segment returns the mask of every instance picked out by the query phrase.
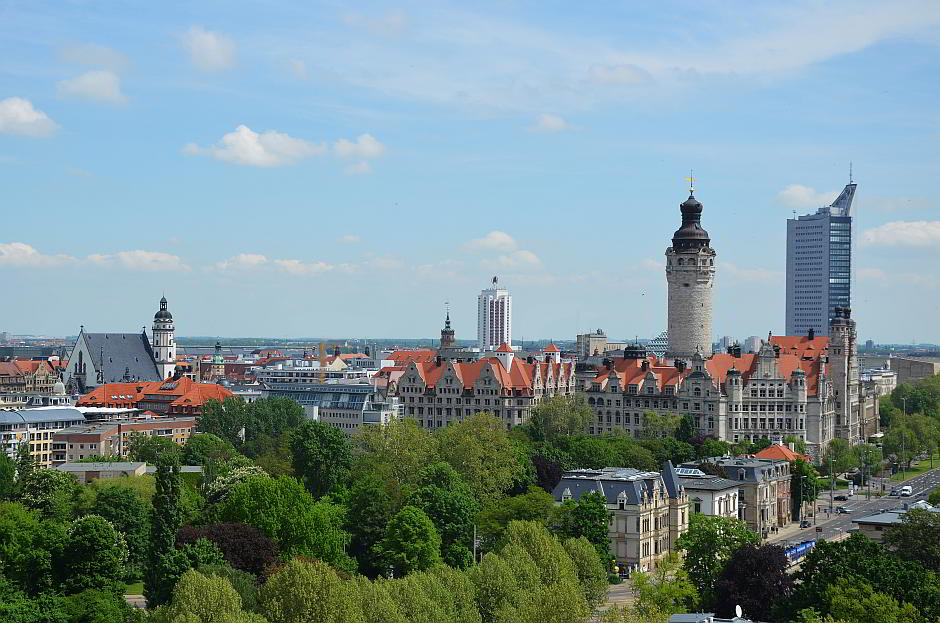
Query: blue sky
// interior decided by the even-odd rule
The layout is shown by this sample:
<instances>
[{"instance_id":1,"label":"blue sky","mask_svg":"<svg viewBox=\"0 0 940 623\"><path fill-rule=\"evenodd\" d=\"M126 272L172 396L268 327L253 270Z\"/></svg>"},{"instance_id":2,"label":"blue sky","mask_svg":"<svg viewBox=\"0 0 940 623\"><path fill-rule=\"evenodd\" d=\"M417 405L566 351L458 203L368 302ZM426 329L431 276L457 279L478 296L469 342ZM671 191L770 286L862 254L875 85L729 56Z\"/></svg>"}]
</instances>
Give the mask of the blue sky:
<instances>
[{"instance_id":1,"label":"blue sky","mask_svg":"<svg viewBox=\"0 0 940 623\"><path fill-rule=\"evenodd\" d=\"M665 325L664 251L677 224L690 167L718 259L714 329L717 338L784 331L785 218L825 205L847 181L850 160L858 183L854 304L861 339L940 342L936 318L940 300L940 203L937 199L940 127L940 5L930 0L885 2L547 2L414 3L204 2L8 2L0 4L0 183L4 218L0 233L0 289L6 294L0 329L18 333L73 334L81 323L93 330L132 330L148 323L164 291L181 335L432 337L440 330L444 301L450 301L458 338L474 338L476 295L494 273L514 292L515 338L571 338L578 332L602 326L612 338L656 335Z\"/></svg>"}]
</instances>

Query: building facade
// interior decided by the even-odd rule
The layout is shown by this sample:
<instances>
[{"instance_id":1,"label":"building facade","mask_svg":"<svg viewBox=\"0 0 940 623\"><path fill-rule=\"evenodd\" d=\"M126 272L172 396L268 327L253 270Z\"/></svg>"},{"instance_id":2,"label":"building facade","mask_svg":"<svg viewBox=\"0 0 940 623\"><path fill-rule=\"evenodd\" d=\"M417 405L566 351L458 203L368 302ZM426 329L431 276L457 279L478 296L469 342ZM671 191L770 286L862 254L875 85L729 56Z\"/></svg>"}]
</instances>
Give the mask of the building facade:
<instances>
[{"instance_id":1,"label":"building facade","mask_svg":"<svg viewBox=\"0 0 940 623\"><path fill-rule=\"evenodd\" d=\"M309 418L318 420L340 430L347 435L353 435L367 424L384 425L401 417L401 408L398 396L379 392L369 383L334 383L303 385L288 383L266 386L262 391L263 397L284 397L298 402L304 409Z\"/></svg>"},{"instance_id":2,"label":"building facade","mask_svg":"<svg viewBox=\"0 0 940 623\"><path fill-rule=\"evenodd\" d=\"M28 444L30 455L39 467L49 467L53 460L53 438L56 433L71 426L85 423L85 417L78 409L71 407L41 407L30 409L8 409L0 410L0 448L11 457L15 457L21 444Z\"/></svg>"},{"instance_id":3,"label":"building facade","mask_svg":"<svg viewBox=\"0 0 940 623\"><path fill-rule=\"evenodd\" d=\"M498 287L498 278L494 276L492 280L492 287L482 291L478 298L478 347L482 350L494 350L504 343L510 345L512 344L512 297L508 290Z\"/></svg>"},{"instance_id":4,"label":"building facade","mask_svg":"<svg viewBox=\"0 0 940 623\"><path fill-rule=\"evenodd\" d=\"M851 255L852 222L851 209L857 186L850 180L836 200L829 206L821 208L814 214L800 216L787 221L786 301L786 334L791 335L806 335L810 329L820 334L826 331L837 307L850 307Z\"/></svg>"},{"instance_id":5,"label":"building facade","mask_svg":"<svg viewBox=\"0 0 940 623\"><path fill-rule=\"evenodd\" d=\"M231 391L221 385L206 383L198 383L184 377L178 377L155 382L139 383L109 383L101 385L79 399L76 404L80 407L94 407L136 409L148 411L160 416L200 415L204 404L210 400L222 401L233 395Z\"/></svg>"},{"instance_id":6,"label":"building facade","mask_svg":"<svg viewBox=\"0 0 940 623\"><path fill-rule=\"evenodd\" d=\"M53 465L99 456L128 458L131 437L136 434L167 438L181 446L187 442L197 425L196 417L167 417L165 418L147 418L132 420L84 422L56 431L52 438L52 450L51 461Z\"/></svg>"},{"instance_id":7,"label":"building facade","mask_svg":"<svg viewBox=\"0 0 940 623\"><path fill-rule=\"evenodd\" d=\"M579 500L590 493L598 493L604 497L610 517L609 525L610 553L622 569L646 571L653 569L663 558L676 550L676 540L688 529L689 511L689 498L671 463L666 462L662 472L645 472L629 468L579 469L565 472L552 494L556 504Z\"/></svg>"},{"instance_id":8,"label":"building facade","mask_svg":"<svg viewBox=\"0 0 940 623\"><path fill-rule=\"evenodd\" d=\"M154 357L161 379L166 379L173 376L175 372L177 353L175 338L175 329L172 316L168 310L166 297L162 297L159 304L159 309L155 314L152 328Z\"/></svg>"},{"instance_id":9,"label":"building facade","mask_svg":"<svg viewBox=\"0 0 940 623\"><path fill-rule=\"evenodd\" d=\"M0 394L27 393L52 394L55 383L60 380L58 372L48 360L14 360L8 361L0 361Z\"/></svg>"},{"instance_id":10,"label":"building facade","mask_svg":"<svg viewBox=\"0 0 940 623\"><path fill-rule=\"evenodd\" d=\"M667 358L688 359L695 355L706 357L711 353L712 335L712 291L715 273L715 250L711 248L708 234L701 226L702 204L691 195L680 206L683 224L674 234L671 247L666 249L666 261L668 325L667 329L668 343Z\"/></svg>"},{"instance_id":11,"label":"building facade","mask_svg":"<svg viewBox=\"0 0 940 623\"><path fill-rule=\"evenodd\" d=\"M739 482L716 476L706 474L699 469L691 468L677 468L677 472L680 481L689 499L689 512L701 513L707 516L718 516L737 519L739 515L738 499L739 495Z\"/></svg>"}]
</instances>

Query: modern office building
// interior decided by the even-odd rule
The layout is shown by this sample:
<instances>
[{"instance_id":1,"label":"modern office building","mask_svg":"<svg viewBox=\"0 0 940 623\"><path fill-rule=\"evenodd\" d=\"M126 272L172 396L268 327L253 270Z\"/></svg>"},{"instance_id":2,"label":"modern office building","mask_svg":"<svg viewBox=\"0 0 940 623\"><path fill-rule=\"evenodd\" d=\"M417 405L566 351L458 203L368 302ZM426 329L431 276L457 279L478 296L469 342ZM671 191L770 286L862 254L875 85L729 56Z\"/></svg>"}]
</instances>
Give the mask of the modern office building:
<instances>
[{"instance_id":1,"label":"modern office building","mask_svg":"<svg viewBox=\"0 0 940 623\"><path fill-rule=\"evenodd\" d=\"M829 206L821 208L815 213L787 220L786 335L807 335L810 328L822 336L828 331L830 320L835 317L835 308L850 308L852 220L851 209L857 186L850 180L836 200Z\"/></svg>"},{"instance_id":2,"label":"modern office building","mask_svg":"<svg viewBox=\"0 0 940 623\"><path fill-rule=\"evenodd\" d=\"M482 290L478 298L478 345L481 350L494 350L504 343L511 346L512 342L512 299L508 289L498 288L498 278L494 276L492 280L492 287Z\"/></svg>"}]
</instances>

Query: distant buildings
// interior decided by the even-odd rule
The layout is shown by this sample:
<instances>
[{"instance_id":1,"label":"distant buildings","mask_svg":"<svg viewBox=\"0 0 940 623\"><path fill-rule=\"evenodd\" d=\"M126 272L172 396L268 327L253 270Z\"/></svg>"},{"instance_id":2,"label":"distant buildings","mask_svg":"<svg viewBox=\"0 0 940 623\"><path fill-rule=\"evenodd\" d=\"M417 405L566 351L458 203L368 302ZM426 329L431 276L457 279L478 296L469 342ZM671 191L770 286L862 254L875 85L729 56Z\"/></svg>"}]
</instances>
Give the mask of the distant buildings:
<instances>
[{"instance_id":1,"label":"distant buildings","mask_svg":"<svg viewBox=\"0 0 940 623\"><path fill-rule=\"evenodd\" d=\"M81 411L73 407L42 407L44 408L0 410L0 448L11 457L15 456L21 444L28 444L30 454L38 466L46 467L52 465L53 455L52 445L54 433L71 426L84 423L85 418Z\"/></svg>"},{"instance_id":2,"label":"distant buildings","mask_svg":"<svg viewBox=\"0 0 940 623\"><path fill-rule=\"evenodd\" d=\"M850 308L852 218L851 209L857 185L850 180L836 200L829 206L820 208L816 213L787 220L786 303L786 335L805 335L811 329L820 334L827 330L831 319L835 318L835 308Z\"/></svg>"},{"instance_id":3,"label":"distant buildings","mask_svg":"<svg viewBox=\"0 0 940 623\"><path fill-rule=\"evenodd\" d=\"M151 382L109 383L100 385L77 401L78 407L95 407L137 409L151 412L160 416L199 415L208 400L222 400L233 395L231 391L221 385L195 382L188 378L171 378L163 381Z\"/></svg>"},{"instance_id":4,"label":"distant buildings","mask_svg":"<svg viewBox=\"0 0 940 623\"><path fill-rule=\"evenodd\" d=\"M504 343L511 346L512 342L512 297L507 289L497 287L498 278L494 276L492 280L492 287L482 291L478 298L478 347L482 350L494 350Z\"/></svg>"},{"instance_id":5,"label":"distant buildings","mask_svg":"<svg viewBox=\"0 0 940 623\"><path fill-rule=\"evenodd\" d=\"M911 357L891 357L889 360L890 369L897 373L897 383L911 383L929 376L940 374L940 358L934 357L921 357L917 358Z\"/></svg>"},{"instance_id":6,"label":"distant buildings","mask_svg":"<svg viewBox=\"0 0 940 623\"><path fill-rule=\"evenodd\" d=\"M77 423L57 431L52 436L52 465L58 465L65 462L76 461L96 456L128 458L130 440L132 435L160 436L171 440L180 445L185 444L197 426L196 417L189 417L166 417L89 421Z\"/></svg>"},{"instance_id":7,"label":"distant buildings","mask_svg":"<svg viewBox=\"0 0 940 623\"><path fill-rule=\"evenodd\" d=\"M576 337L576 347L577 357L582 360L593 356L602 356L606 353L612 351L621 350L628 345L624 343L609 342L607 336L601 328L592 333L578 334Z\"/></svg>"},{"instance_id":8,"label":"distant buildings","mask_svg":"<svg viewBox=\"0 0 940 623\"><path fill-rule=\"evenodd\" d=\"M688 528L690 508L688 494L671 463L667 462L661 472L645 472L630 468L578 469L565 472L551 494L557 504L578 500L591 493L598 493L604 497L611 519L609 523L610 551L619 567L629 570L650 571L660 560L676 550L676 541Z\"/></svg>"},{"instance_id":9,"label":"distant buildings","mask_svg":"<svg viewBox=\"0 0 940 623\"><path fill-rule=\"evenodd\" d=\"M384 425L401 416L399 397L393 394L389 395L378 391L369 383L329 383L327 384L277 384L265 387L262 391L263 397L282 397L291 399L299 403L304 408L308 418L318 420L340 430L348 435L356 434L364 424Z\"/></svg>"},{"instance_id":10,"label":"distant buildings","mask_svg":"<svg viewBox=\"0 0 940 623\"><path fill-rule=\"evenodd\" d=\"M856 524L860 532L874 541L883 542L884 531L893 526L901 524L906 513L910 510L917 509L940 514L940 507L932 506L924 501L918 501L905 508L887 510L868 516L853 519L852 522Z\"/></svg>"},{"instance_id":11,"label":"distant buildings","mask_svg":"<svg viewBox=\"0 0 940 623\"><path fill-rule=\"evenodd\" d=\"M59 379L59 375L50 362L45 360L14 360L10 361L0 361L0 394L23 393L52 393L54 386Z\"/></svg>"}]
</instances>

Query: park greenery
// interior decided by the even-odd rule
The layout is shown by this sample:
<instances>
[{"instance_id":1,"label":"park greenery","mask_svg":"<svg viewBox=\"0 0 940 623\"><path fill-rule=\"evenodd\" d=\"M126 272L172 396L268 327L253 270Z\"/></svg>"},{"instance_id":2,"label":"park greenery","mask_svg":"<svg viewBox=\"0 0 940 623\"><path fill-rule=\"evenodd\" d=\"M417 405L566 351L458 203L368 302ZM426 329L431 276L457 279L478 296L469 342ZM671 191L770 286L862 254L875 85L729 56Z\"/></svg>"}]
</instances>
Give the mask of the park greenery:
<instances>
[{"instance_id":1,"label":"park greenery","mask_svg":"<svg viewBox=\"0 0 940 623\"><path fill-rule=\"evenodd\" d=\"M664 462L699 464L704 471L722 475L705 457L756 452L771 441L728 443L696 435L688 418L646 418L654 432L638 439L624 434L584 435L593 412L580 395L543 400L527 423L507 431L501 420L483 412L438 430L425 430L409 419L363 428L354 435L306 418L300 405L286 399L263 399L248 404L236 398L207 404L198 430L182 447L159 436L132 436L129 455L157 466L156 474L100 480L81 485L68 473L36 468L22 451L14 459L0 453L0 620L21 623L241 622L364 621L570 622L598 617L607 622L664 621L672 613L706 609L730 617L737 604L757 620L853 623L872 611L883 621L933 621L940 617L940 553L923 543L940 543L935 514L913 512L886 533L883 547L859 536L816 548L797 575L788 574L781 548L765 545L739 520L693 515L678 549L651 571L630 576L635 602L599 613L613 566L608 535L609 512L600 494L557 504L551 494L566 469L615 466L658 471ZM817 466L801 460L792 463L794 517L819 494L819 474L877 473L891 460L908 463L932 446L918 441L938 422L940 392L902 386L882 403L887 433L883 447L834 443ZM128 586L142 583L149 610L133 610L122 599ZM893 407L901 397L907 399L907 413ZM200 465L201 473L180 470L181 465Z\"/></svg>"}]
</instances>

